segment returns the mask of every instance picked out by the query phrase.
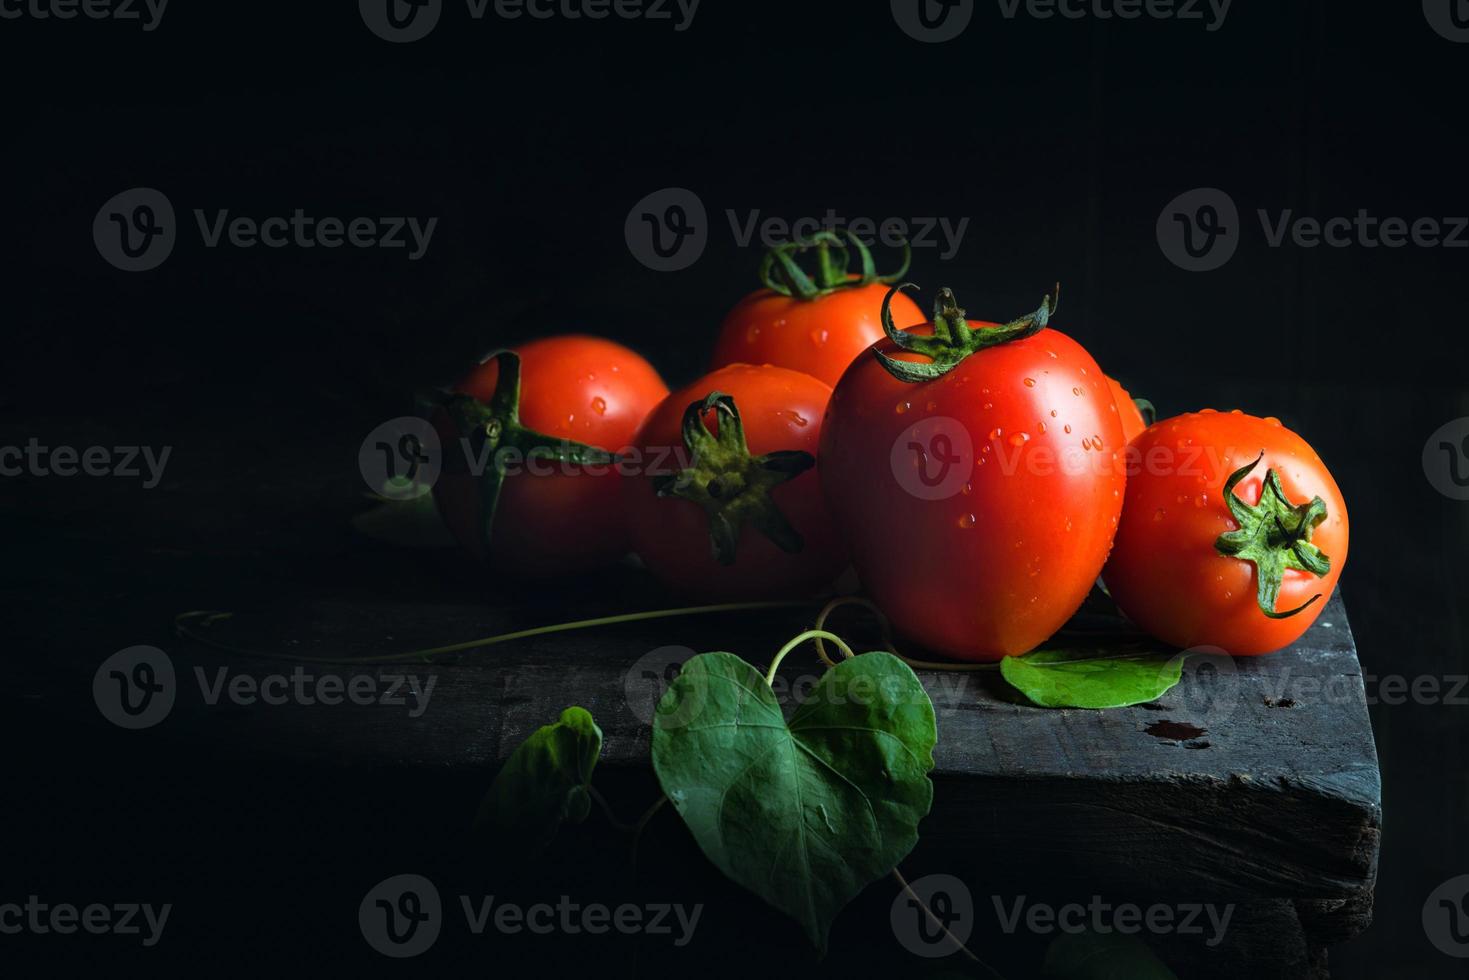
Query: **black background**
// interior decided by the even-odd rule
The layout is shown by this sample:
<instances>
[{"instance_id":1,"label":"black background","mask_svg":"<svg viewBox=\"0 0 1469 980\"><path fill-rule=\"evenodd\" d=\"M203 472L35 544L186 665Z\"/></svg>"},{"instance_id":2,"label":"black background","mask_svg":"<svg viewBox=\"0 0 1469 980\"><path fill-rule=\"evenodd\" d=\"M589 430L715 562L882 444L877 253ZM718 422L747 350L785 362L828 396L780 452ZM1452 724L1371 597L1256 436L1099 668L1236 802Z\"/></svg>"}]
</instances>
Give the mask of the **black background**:
<instances>
[{"instance_id":1,"label":"black background","mask_svg":"<svg viewBox=\"0 0 1469 980\"><path fill-rule=\"evenodd\" d=\"M1082 340L1106 369L1166 414L1208 406L1280 416L1331 464L1352 512L1352 550L1342 583L1367 676L1464 675L1468 507L1433 490L1419 460L1430 432L1469 412L1462 333L1464 249L1269 248L1254 212L1418 218L1466 215L1463 98L1469 48L1434 34L1418 6L1236 1L1220 31L1180 20L1006 19L985 2L960 40L922 45L898 30L886 4L704 0L686 32L669 22L471 19L452 1L429 39L395 46L371 35L351 4L175 3L154 32L117 22L0 20L0 71L5 97L4 382L0 395L8 438L172 446L179 481L229 446L235 487L325 465L348 471L362 433L409 408L413 390L450 380L486 349L566 328L605 334L643 350L675 385L701 369L721 313L753 285L758 248L737 245L724 213L970 219L957 256L919 249L911 276L927 289L951 285L972 316L1003 320L1031 308L1053 280L1064 283L1059 328ZM137 876L212 895L242 873L255 887L227 904L217 967L260 956L272 939L268 896L334 895L331 884L291 876L347 823L362 842L405 831L390 814L424 815L406 802L362 811L350 777L244 761L229 773L128 772L133 749L104 727L63 724L53 701L23 697L14 711L3 892L122 893ZM49 678L67 656L90 664L138 639L141 580L133 556L185 548L215 556L219 581L251 593L280 585L229 570L262 534L245 506L88 482L1 481L18 673ZM1374 706L1385 787L1386 825L1375 927L1332 958L1340 977L1462 976L1425 941L1418 914L1431 888L1469 869L1466 705ZM403 250L204 248L192 209L266 218L301 207L310 215L439 217L427 255L409 262ZM99 206L136 185L162 189L180 215L180 242L162 268L130 275L101 260L89 229ZM695 190L711 215L709 249L685 272L654 273L628 251L622 225L634 201L668 185ZM1218 272L1186 273L1159 251L1154 223L1172 197L1198 186L1226 190L1244 217L1239 253ZM66 592L53 609L20 606L47 574ZM283 957L331 957L298 928ZM416 800L437 799L427 777ZM339 887L350 909L357 882Z\"/></svg>"}]
</instances>

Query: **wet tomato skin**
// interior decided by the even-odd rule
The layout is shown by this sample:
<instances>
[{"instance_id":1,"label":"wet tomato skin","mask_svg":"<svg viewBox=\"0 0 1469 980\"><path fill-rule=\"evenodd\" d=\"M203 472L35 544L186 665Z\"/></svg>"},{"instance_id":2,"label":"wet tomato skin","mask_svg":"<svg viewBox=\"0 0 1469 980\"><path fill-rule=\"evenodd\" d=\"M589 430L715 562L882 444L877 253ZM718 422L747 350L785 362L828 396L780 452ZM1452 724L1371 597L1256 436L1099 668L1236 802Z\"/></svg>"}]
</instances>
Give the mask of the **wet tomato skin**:
<instances>
[{"instance_id":1,"label":"wet tomato skin","mask_svg":"<svg viewBox=\"0 0 1469 980\"><path fill-rule=\"evenodd\" d=\"M446 467L434 489L441 514L461 546L499 571L541 577L596 568L615 562L629 551L629 537L618 506L621 475L612 465L594 471L563 471L555 464L557 473L519 472L505 478L496 512L488 557L479 531L480 503L473 477ZM655 369L637 353L608 339L585 335L563 335L533 340L514 348L521 358L520 421L538 432L616 452L626 447L647 414L669 391ZM500 370L493 358L473 369L454 389L486 402L493 395ZM444 453L462 453L457 434L449 431L442 415L438 421Z\"/></svg>"},{"instance_id":2,"label":"wet tomato skin","mask_svg":"<svg viewBox=\"0 0 1469 980\"><path fill-rule=\"evenodd\" d=\"M1181 648L1209 646L1237 656L1265 655L1295 642L1318 617L1336 585L1347 556L1349 524L1345 503L1334 479L1312 447L1276 419L1206 410L1158 421L1129 446L1127 498L1114 549L1104 575L1113 599L1137 625L1160 640ZM1217 537L1238 528L1222 495L1229 475L1264 452L1264 458L1234 490L1246 504L1258 505L1266 471L1274 467L1288 500L1298 505L1320 495L1326 505L1326 518L1313 532L1311 542L1332 559L1329 573L1321 578L1304 571L1286 569L1275 608L1281 611L1297 608L1319 593L1323 599L1286 620L1266 618L1257 605L1255 564L1216 551Z\"/></svg>"},{"instance_id":3,"label":"wet tomato skin","mask_svg":"<svg viewBox=\"0 0 1469 980\"><path fill-rule=\"evenodd\" d=\"M1123 438L1126 443L1130 443L1147 428L1147 423L1141 411L1128 391L1118 382L1108 375L1107 382L1116 402L1119 416L1123 429Z\"/></svg>"},{"instance_id":4,"label":"wet tomato skin","mask_svg":"<svg viewBox=\"0 0 1469 980\"><path fill-rule=\"evenodd\" d=\"M748 294L729 312L721 326L712 363L714 369L732 363L771 364L807 373L834 387L850 363L885 334L880 319L880 307L889 287L879 282L870 285L844 288L812 300L785 296L766 288ZM896 325L901 328L922 323L927 319L909 296L897 293L890 304Z\"/></svg>"},{"instance_id":5,"label":"wet tomato skin","mask_svg":"<svg viewBox=\"0 0 1469 980\"><path fill-rule=\"evenodd\" d=\"M847 556L828 514L815 466L769 492L776 506L804 540L801 552L788 554L747 522L740 528L734 564L721 565L711 553L708 516L698 504L686 499L657 496L651 478L683 469L691 457L681 438L682 417L689 405L716 391L732 395L739 410L749 451L754 457L780 450L818 451L822 419L832 389L809 374L770 365L732 364L713 371L665 398L648 416L634 439L635 452L646 472L623 481L622 498L634 550L649 569L668 589L693 597L718 601L803 596L831 582L847 565ZM713 412L705 414L705 423L717 434L718 418Z\"/></svg>"},{"instance_id":6,"label":"wet tomato skin","mask_svg":"<svg viewBox=\"0 0 1469 980\"><path fill-rule=\"evenodd\" d=\"M1122 426L1102 369L1078 343L1059 331L1046 329L1033 336L981 350L938 379L912 384L897 380L870 354L855 361L836 387L822 430L822 482L864 586L901 634L929 649L964 660L991 661L1028 651L1051 636L1081 606L1103 565L1120 515L1124 485ZM949 482L954 493L924 500L919 467L932 478L946 455L966 476ZM898 359L922 360L898 349L886 338L875 347ZM994 325L970 320L975 329Z\"/></svg>"}]
</instances>

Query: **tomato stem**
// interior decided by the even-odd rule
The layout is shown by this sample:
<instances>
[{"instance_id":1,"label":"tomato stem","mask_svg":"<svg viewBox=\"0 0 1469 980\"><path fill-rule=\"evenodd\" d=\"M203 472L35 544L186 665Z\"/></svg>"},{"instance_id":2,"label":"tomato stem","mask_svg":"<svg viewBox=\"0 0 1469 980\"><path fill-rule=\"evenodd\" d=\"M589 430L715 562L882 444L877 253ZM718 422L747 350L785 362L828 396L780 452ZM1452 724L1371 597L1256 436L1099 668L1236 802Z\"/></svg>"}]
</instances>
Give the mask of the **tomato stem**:
<instances>
[{"instance_id":1,"label":"tomato stem","mask_svg":"<svg viewBox=\"0 0 1469 980\"><path fill-rule=\"evenodd\" d=\"M683 417L683 440L691 455L690 466L674 474L653 477L653 488L659 497L680 497L699 505L708 516L711 554L723 566L735 563L739 536L746 521L787 553L797 553L804 549L804 540L776 505L769 492L776 486L798 476L815 465L815 456L800 450L780 450L757 457L750 455L737 405L731 395L715 391L688 406ZM717 433L710 430L703 419L707 413L715 414Z\"/></svg>"},{"instance_id":2,"label":"tomato stem","mask_svg":"<svg viewBox=\"0 0 1469 980\"><path fill-rule=\"evenodd\" d=\"M1238 526L1236 530L1220 535L1215 543L1219 554L1251 562L1255 565L1258 607L1270 619L1285 619L1300 613L1323 597L1319 592L1297 608L1284 612L1274 610L1286 570L1305 571L1321 579L1330 571L1331 559L1311 542L1312 531L1328 517L1325 502L1317 495L1307 503L1295 505L1287 498L1274 468L1267 469L1261 488L1259 502L1251 507L1235 494L1235 488L1265 458L1263 449L1256 459L1232 473L1223 487L1225 502Z\"/></svg>"},{"instance_id":3,"label":"tomato stem","mask_svg":"<svg viewBox=\"0 0 1469 980\"><path fill-rule=\"evenodd\" d=\"M911 263L911 247L907 241L902 241L903 257L901 267L889 275L878 275L870 249L859 237L845 228L841 233L827 230L771 248L762 259L758 276L766 288L782 295L809 301L844 289L864 287L875 283L892 284L906 274ZM803 270L796 261L797 256L814 249L816 254L816 275L815 280ZM855 251L861 267L860 273L854 275L848 272L851 255Z\"/></svg>"},{"instance_id":4,"label":"tomato stem","mask_svg":"<svg viewBox=\"0 0 1469 980\"><path fill-rule=\"evenodd\" d=\"M460 437L465 453L447 453L446 463L467 470L471 459L487 463L474 476L480 499L480 536L487 553L499 497L509 469L534 459L556 461L570 466L607 465L617 460L614 455L597 447L540 433L523 425L519 417L521 367L520 356L511 350L497 350L484 359L496 359L498 370L495 389L487 403L463 393L450 394L445 400L443 406Z\"/></svg>"},{"instance_id":5,"label":"tomato stem","mask_svg":"<svg viewBox=\"0 0 1469 980\"><path fill-rule=\"evenodd\" d=\"M930 360L923 362L899 360L874 347L873 353L885 370L900 381L915 383L933 380L951 371L966 358L985 349L1034 335L1047 327L1059 304L1059 282L1034 312L998 326L974 329L949 288L940 289L935 299L931 335L922 335L896 328L890 309L893 296L902 290L919 288L915 283L905 282L893 286L885 296L881 308L881 320L886 334L899 349L923 355Z\"/></svg>"}]
</instances>

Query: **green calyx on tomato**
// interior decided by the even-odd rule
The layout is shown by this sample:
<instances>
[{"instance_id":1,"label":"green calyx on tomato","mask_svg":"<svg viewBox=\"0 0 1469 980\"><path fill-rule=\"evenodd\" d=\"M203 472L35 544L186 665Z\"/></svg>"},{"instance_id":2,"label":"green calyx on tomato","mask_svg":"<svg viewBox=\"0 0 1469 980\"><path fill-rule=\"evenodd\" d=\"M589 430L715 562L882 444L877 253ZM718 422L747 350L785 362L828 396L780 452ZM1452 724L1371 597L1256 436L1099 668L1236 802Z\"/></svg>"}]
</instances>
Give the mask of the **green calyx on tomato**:
<instances>
[{"instance_id":1,"label":"green calyx on tomato","mask_svg":"<svg viewBox=\"0 0 1469 980\"><path fill-rule=\"evenodd\" d=\"M733 396L716 391L689 405L682 419L683 440L691 455L689 467L674 474L654 477L654 488L659 497L675 496L697 503L708 515L712 555L721 565L733 565L741 527L747 521L788 554L802 551L804 540L777 507L770 495L771 489L815 466L815 456L802 450L781 450L752 458L747 446L742 422ZM711 433L702 418L708 412L717 412L717 434Z\"/></svg>"},{"instance_id":2,"label":"green calyx on tomato","mask_svg":"<svg viewBox=\"0 0 1469 980\"><path fill-rule=\"evenodd\" d=\"M519 420L521 362L518 354L509 350L498 350L486 357L497 360L498 373L494 391L487 403L463 393L450 394L443 406L467 449L465 461L476 460L485 463L475 477L481 503L481 534L486 547L490 545L491 531L502 487L511 465L519 465L532 459L557 462L577 466L610 464L616 461L614 454L589 445L544 434L523 425ZM450 453L449 459L459 460L458 453Z\"/></svg>"},{"instance_id":3,"label":"green calyx on tomato","mask_svg":"<svg viewBox=\"0 0 1469 980\"><path fill-rule=\"evenodd\" d=\"M900 349L929 357L929 362L917 362L895 359L876 349L873 353L886 371L901 382L916 383L933 380L949 372L970 355L994 346L1034 335L1046 327L1059 302L1059 283L1036 311L999 326L977 329L970 325L950 288L940 289L935 300L931 335L914 334L896 327L890 312L891 298L901 290L918 287L912 283L902 283L893 286L884 298L881 311L882 324L887 335Z\"/></svg>"},{"instance_id":4,"label":"green calyx on tomato","mask_svg":"<svg viewBox=\"0 0 1469 980\"><path fill-rule=\"evenodd\" d=\"M906 241L902 243L903 257L901 268L883 277L877 274L873 257L865 243L848 229L839 234L831 231L818 232L809 238L797 240L773 247L764 255L758 275L766 287L784 296L813 300L842 289L864 287L876 283L891 284L907 273L911 260L911 247ZM816 256L816 271L814 279L797 265L794 257L814 249ZM862 270L855 279L848 271L852 251L856 254Z\"/></svg>"},{"instance_id":5,"label":"green calyx on tomato","mask_svg":"<svg viewBox=\"0 0 1469 980\"><path fill-rule=\"evenodd\" d=\"M1331 558L1310 542L1312 531L1327 518L1326 503L1317 495L1307 504L1293 505L1286 496L1275 469L1268 469L1262 485L1259 504L1249 506L1234 493L1235 488L1263 459L1264 451L1255 460L1231 474L1223 488L1225 501L1239 529L1218 536L1216 547L1220 554L1253 562L1256 568L1257 600L1263 614L1273 619L1284 619L1298 614L1323 597L1319 592L1298 608L1285 612L1275 612L1275 605L1285 570L1294 569L1322 577L1330 571Z\"/></svg>"}]
</instances>

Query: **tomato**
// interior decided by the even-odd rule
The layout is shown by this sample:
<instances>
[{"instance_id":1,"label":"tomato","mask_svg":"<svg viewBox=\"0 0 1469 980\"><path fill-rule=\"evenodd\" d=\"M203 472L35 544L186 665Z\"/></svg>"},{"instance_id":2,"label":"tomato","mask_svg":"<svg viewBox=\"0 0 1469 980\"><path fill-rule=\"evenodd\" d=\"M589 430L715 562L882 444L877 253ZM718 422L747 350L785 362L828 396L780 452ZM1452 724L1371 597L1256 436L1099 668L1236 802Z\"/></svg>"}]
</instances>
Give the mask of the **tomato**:
<instances>
[{"instance_id":1,"label":"tomato","mask_svg":"<svg viewBox=\"0 0 1469 980\"><path fill-rule=\"evenodd\" d=\"M879 314L888 283L906 272L907 261L894 276L847 275L847 245L858 251L866 270L872 265L865 245L853 235L844 240L823 232L811 241L777 247L766 257L761 274L767 287L746 295L728 314L721 327L712 364L716 368L732 363L772 364L804 372L834 386L851 361L884 336ZM913 300L901 294L893 300L894 315L903 326L921 323L926 319ZM813 280L793 265L793 256L808 248L818 250L818 277Z\"/></svg>"},{"instance_id":2,"label":"tomato","mask_svg":"<svg viewBox=\"0 0 1469 980\"><path fill-rule=\"evenodd\" d=\"M1111 596L1132 620L1156 638L1181 648L1211 646L1235 655L1257 655L1280 649L1297 639L1316 619L1335 586L1347 556L1349 521L1341 492L1315 450L1276 419L1206 410L1157 422L1127 448L1129 473L1123 517L1105 576ZM1267 480L1279 487L1260 505ZM1243 540L1258 530L1260 537L1249 544Z\"/></svg>"},{"instance_id":3,"label":"tomato","mask_svg":"<svg viewBox=\"0 0 1469 980\"><path fill-rule=\"evenodd\" d=\"M600 453L584 466L572 459L589 447L614 453L628 445L645 416L669 391L653 367L638 354L612 341L580 334L537 339L484 361L457 385L455 391L474 400L457 403L470 422L456 426L446 411L435 418L445 453L445 467L435 487L436 500L450 530L471 554L485 559L497 570L540 576L590 569L616 560L629 551L628 533L618 507L621 473ZM510 453L486 537L487 492L493 497L494 467L476 478L465 464L466 456L487 460L498 446L487 446L483 435L486 424L512 431L494 405L503 363L519 362L519 423L530 433L522 437L500 436L503 447L549 445L563 460L533 460ZM471 450L465 453L460 438L471 438Z\"/></svg>"},{"instance_id":4,"label":"tomato","mask_svg":"<svg viewBox=\"0 0 1469 980\"><path fill-rule=\"evenodd\" d=\"M864 586L897 629L917 643L959 659L983 661L1023 653L1048 638L1080 607L1103 566L1120 514L1124 479L1122 426L1104 374L1083 347L1061 332L1045 328L1055 304L1049 298L1036 313L1004 325L966 320L949 290L941 290L932 325L901 332L887 322L889 336L851 366L834 391L822 431L821 474L824 488Z\"/></svg>"},{"instance_id":5,"label":"tomato","mask_svg":"<svg viewBox=\"0 0 1469 980\"><path fill-rule=\"evenodd\" d=\"M631 461L644 467L643 477L626 479L622 497L635 550L655 576L671 589L700 597L727 599L806 594L832 581L846 567L846 556L827 514L814 467L822 417L832 389L810 375L780 367L737 364L720 368L667 397L652 411L637 434Z\"/></svg>"},{"instance_id":6,"label":"tomato","mask_svg":"<svg viewBox=\"0 0 1469 980\"><path fill-rule=\"evenodd\" d=\"M1117 405L1125 442L1129 443L1146 429L1148 424L1139 405L1119 382L1109 376L1105 378Z\"/></svg>"}]
</instances>

